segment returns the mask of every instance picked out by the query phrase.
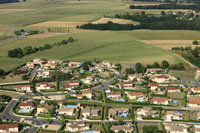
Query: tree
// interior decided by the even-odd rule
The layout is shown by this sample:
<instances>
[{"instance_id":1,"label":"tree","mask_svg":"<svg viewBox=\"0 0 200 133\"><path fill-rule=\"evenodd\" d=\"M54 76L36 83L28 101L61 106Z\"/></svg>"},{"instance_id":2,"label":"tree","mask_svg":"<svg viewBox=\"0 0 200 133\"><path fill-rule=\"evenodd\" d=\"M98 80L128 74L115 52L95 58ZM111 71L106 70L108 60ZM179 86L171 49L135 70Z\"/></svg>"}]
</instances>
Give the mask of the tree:
<instances>
[{"instance_id":1,"label":"tree","mask_svg":"<svg viewBox=\"0 0 200 133\"><path fill-rule=\"evenodd\" d=\"M124 133L122 129L117 132L119 133Z\"/></svg>"},{"instance_id":2,"label":"tree","mask_svg":"<svg viewBox=\"0 0 200 133\"><path fill-rule=\"evenodd\" d=\"M125 70L127 74L134 74L135 73L133 68L128 68Z\"/></svg>"},{"instance_id":3,"label":"tree","mask_svg":"<svg viewBox=\"0 0 200 133\"><path fill-rule=\"evenodd\" d=\"M29 80L28 75L23 75L22 78L22 80L28 80L28 78Z\"/></svg>"},{"instance_id":4,"label":"tree","mask_svg":"<svg viewBox=\"0 0 200 133\"><path fill-rule=\"evenodd\" d=\"M150 126L145 126L141 129L143 129L143 133L158 133L158 127L153 125L148 125Z\"/></svg>"},{"instance_id":5,"label":"tree","mask_svg":"<svg viewBox=\"0 0 200 133\"><path fill-rule=\"evenodd\" d=\"M33 53L33 49L32 46L26 46L25 48L24 46L23 54L26 55Z\"/></svg>"},{"instance_id":6,"label":"tree","mask_svg":"<svg viewBox=\"0 0 200 133\"><path fill-rule=\"evenodd\" d=\"M196 47L193 51L192 49L192 54L194 58L198 58L199 53L198 55L198 49Z\"/></svg>"},{"instance_id":7,"label":"tree","mask_svg":"<svg viewBox=\"0 0 200 133\"><path fill-rule=\"evenodd\" d=\"M144 68L142 64L140 63L136 63L136 71L137 73L141 73L144 72Z\"/></svg>"},{"instance_id":8,"label":"tree","mask_svg":"<svg viewBox=\"0 0 200 133\"><path fill-rule=\"evenodd\" d=\"M14 31L14 34L18 36L21 35L21 31Z\"/></svg>"},{"instance_id":9,"label":"tree","mask_svg":"<svg viewBox=\"0 0 200 133\"><path fill-rule=\"evenodd\" d=\"M72 37L69 37L68 40L69 43L71 43L75 41Z\"/></svg>"},{"instance_id":10,"label":"tree","mask_svg":"<svg viewBox=\"0 0 200 133\"><path fill-rule=\"evenodd\" d=\"M5 73L5 71L1 69L0 70L0 76L3 76Z\"/></svg>"},{"instance_id":11,"label":"tree","mask_svg":"<svg viewBox=\"0 0 200 133\"><path fill-rule=\"evenodd\" d=\"M163 60L162 63L162 68L164 69L169 68L169 63L165 60Z\"/></svg>"},{"instance_id":12,"label":"tree","mask_svg":"<svg viewBox=\"0 0 200 133\"><path fill-rule=\"evenodd\" d=\"M165 11L161 11L161 15L165 16L163 15L165 15Z\"/></svg>"},{"instance_id":13,"label":"tree","mask_svg":"<svg viewBox=\"0 0 200 133\"><path fill-rule=\"evenodd\" d=\"M158 62L154 62L154 65L153 63L154 68L160 68L160 64Z\"/></svg>"},{"instance_id":14,"label":"tree","mask_svg":"<svg viewBox=\"0 0 200 133\"><path fill-rule=\"evenodd\" d=\"M194 45L198 45L200 43L196 40L194 40L193 43Z\"/></svg>"}]
</instances>

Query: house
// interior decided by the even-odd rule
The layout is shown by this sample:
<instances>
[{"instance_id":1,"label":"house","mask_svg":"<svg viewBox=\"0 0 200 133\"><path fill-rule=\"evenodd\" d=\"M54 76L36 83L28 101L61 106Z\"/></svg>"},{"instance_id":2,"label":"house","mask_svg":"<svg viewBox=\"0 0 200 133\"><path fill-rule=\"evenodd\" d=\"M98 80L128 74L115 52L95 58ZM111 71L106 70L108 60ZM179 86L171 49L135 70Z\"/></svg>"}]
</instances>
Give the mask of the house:
<instances>
[{"instance_id":1,"label":"house","mask_svg":"<svg viewBox=\"0 0 200 133\"><path fill-rule=\"evenodd\" d=\"M37 77L44 78L50 78L52 71L48 70L39 70L37 73Z\"/></svg>"},{"instance_id":2,"label":"house","mask_svg":"<svg viewBox=\"0 0 200 133\"><path fill-rule=\"evenodd\" d=\"M52 105L50 106L46 104L41 104L37 106L37 113L48 113L50 111L48 110L53 110L54 108L54 106Z\"/></svg>"},{"instance_id":3,"label":"house","mask_svg":"<svg viewBox=\"0 0 200 133\"><path fill-rule=\"evenodd\" d=\"M146 70L146 74L157 74L162 73L162 69L158 68L150 68Z\"/></svg>"},{"instance_id":4,"label":"house","mask_svg":"<svg viewBox=\"0 0 200 133\"><path fill-rule=\"evenodd\" d=\"M200 87L196 87L191 89L193 93L200 93Z\"/></svg>"},{"instance_id":5,"label":"house","mask_svg":"<svg viewBox=\"0 0 200 133\"><path fill-rule=\"evenodd\" d=\"M165 128L167 133L189 133L188 128L189 127L177 125L171 124L164 124Z\"/></svg>"},{"instance_id":6,"label":"house","mask_svg":"<svg viewBox=\"0 0 200 133\"><path fill-rule=\"evenodd\" d=\"M169 103L169 98L161 97L156 97L152 99L153 103L153 104L157 104L168 105Z\"/></svg>"},{"instance_id":7,"label":"house","mask_svg":"<svg viewBox=\"0 0 200 133\"><path fill-rule=\"evenodd\" d=\"M144 75L140 74L134 73L136 74L132 74L128 76L128 78L131 82L132 81L135 79L138 81L142 81L144 77L142 76Z\"/></svg>"},{"instance_id":8,"label":"house","mask_svg":"<svg viewBox=\"0 0 200 133\"><path fill-rule=\"evenodd\" d=\"M100 110L99 109L95 109L86 108L82 109L82 115L85 117L89 116L96 117L99 115Z\"/></svg>"},{"instance_id":9,"label":"house","mask_svg":"<svg viewBox=\"0 0 200 133\"><path fill-rule=\"evenodd\" d=\"M27 62L26 65L26 67L30 69L34 69L35 67L34 63L32 62Z\"/></svg>"},{"instance_id":10,"label":"house","mask_svg":"<svg viewBox=\"0 0 200 133\"><path fill-rule=\"evenodd\" d=\"M65 114L69 116L75 116L76 110L75 108L60 108L62 109L58 109L55 111L59 114Z\"/></svg>"},{"instance_id":11,"label":"house","mask_svg":"<svg viewBox=\"0 0 200 133\"><path fill-rule=\"evenodd\" d=\"M49 62L47 63L51 63L54 64L59 65L63 63L63 61L56 59L51 59L47 61Z\"/></svg>"},{"instance_id":12,"label":"house","mask_svg":"<svg viewBox=\"0 0 200 133\"><path fill-rule=\"evenodd\" d=\"M19 129L18 124L0 124L0 133L15 133L19 132Z\"/></svg>"},{"instance_id":13,"label":"house","mask_svg":"<svg viewBox=\"0 0 200 133\"><path fill-rule=\"evenodd\" d=\"M68 66L73 67L79 67L83 64L80 62L70 62L69 61Z\"/></svg>"},{"instance_id":14,"label":"house","mask_svg":"<svg viewBox=\"0 0 200 133\"><path fill-rule=\"evenodd\" d=\"M109 118L111 118L116 115L120 116L121 117L127 117L129 113L129 109L127 108L119 108L113 109L111 108L108 110L109 114L108 112Z\"/></svg>"},{"instance_id":15,"label":"house","mask_svg":"<svg viewBox=\"0 0 200 133\"><path fill-rule=\"evenodd\" d=\"M200 112L197 112L197 120L200 120Z\"/></svg>"},{"instance_id":16,"label":"house","mask_svg":"<svg viewBox=\"0 0 200 133\"><path fill-rule=\"evenodd\" d=\"M91 76L89 76L85 79L82 79L81 81L86 84L91 84L95 81L95 77Z\"/></svg>"},{"instance_id":17,"label":"house","mask_svg":"<svg viewBox=\"0 0 200 133\"><path fill-rule=\"evenodd\" d=\"M132 100L133 99L142 99L140 98L145 99L146 97L146 95L144 93L140 92L133 92L128 94L128 98Z\"/></svg>"},{"instance_id":18,"label":"house","mask_svg":"<svg viewBox=\"0 0 200 133\"><path fill-rule=\"evenodd\" d=\"M92 91L88 90L83 90L82 92L82 96L84 96L88 98L88 99L92 99Z\"/></svg>"},{"instance_id":19,"label":"house","mask_svg":"<svg viewBox=\"0 0 200 133\"><path fill-rule=\"evenodd\" d=\"M40 64L40 65L44 63L44 61L38 58L34 58L36 59L33 59L33 63L36 64Z\"/></svg>"},{"instance_id":20,"label":"house","mask_svg":"<svg viewBox=\"0 0 200 133\"><path fill-rule=\"evenodd\" d=\"M165 117L165 121L179 120L182 120L183 118L183 114L180 113L182 112L174 111L167 111Z\"/></svg>"},{"instance_id":21,"label":"house","mask_svg":"<svg viewBox=\"0 0 200 133\"><path fill-rule=\"evenodd\" d=\"M134 126L124 125L113 125L113 127L112 125L110 129L113 131L115 132L113 133L117 133L121 130L125 133L130 133L134 132Z\"/></svg>"},{"instance_id":22,"label":"house","mask_svg":"<svg viewBox=\"0 0 200 133\"><path fill-rule=\"evenodd\" d=\"M40 93L40 90L50 90L55 89L55 86L52 84L45 82L40 82L42 83L37 83L36 86L36 91L39 91Z\"/></svg>"},{"instance_id":23,"label":"house","mask_svg":"<svg viewBox=\"0 0 200 133\"><path fill-rule=\"evenodd\" d=\"M66 126L65 131L72 132L85 131L89 130L90 129L90 125L88 124L86 124L82 122L75 122L68 124L67 122Z\"/></svg>"},{"instance_id":24,"label":"house","mask_svg":"<svg viewBox=\"0 0 200 133\"><path fill-rule=\"evenodd\" d=\"M68 90L70 90L80 86L80 82L77 80L73 80L75 81L70 81L70 83L64 85L64 88Z\"/></svg>"},{"instance_id":25,"label":"house","mask_svg":"<svg viewBox=\"0 0 200 133\"><path fill-rule=\"evenodd\" d=\"M46 69L55 69L57 65L58 64L51 63L47 63L43 65L43 68Z\"/></svg>"},{"instance_id":26,"label":"house","mask_svg":"<svg viewBox=\"0 0 200 133\"><path fill-rule=\"evenodd\" d=\"M180 92L182 90L180 89L184 89L182 87L178 86L176 87L167 87L168 92Z\"/></svg>"},{"instance_id":27,"label":"house","mask_svg":"<svg viewBox=\"0 0 200 133\"><path fill-rule=\"evenodd\" d=\"M153 110L151 107L144 107L142 108L138 108L137 111L137 116L142 117L147 117L148 116L153 117L157 117L159 115L158 111Z\"/></svg>"},{"instance_id":28,"label":"house","mask_svg":"<svg viewBox=\"0 0 200 133\"><path fill-rule=\"evenodd\" d=\"M21 91L32 92L32 86L30 85L16 85L15 89L17 90L15 91Z\"/></svg>"},{"instance_id":29,"label":"house","mask_svg":"<svg viewBox=\"0 0 200 133\"><path fill-rule=\"evenodd\" d=\"M36 102L34 100L30 99L29 100L20 102L18 105L19 108L25 110L32 110L36 108Z\"/></svg>"},{"instance_id":30,"label":"house","mask_svg":"<svg viewBox=\"0 0 200 133\"><path fill-rule=\"evenodd\" d=\"M161 86L157 84L153 83L149 83L148 86L149 89L150 87L151 91L161 90L164 90L166 88L163 86Z\"/></svg>"},{"instance_id":31,"label":"house","mask_svg":"<svg viewBox=\"0 0 200 133\"><path fill-rule=\"evenodd\" d=\"M110 62L104 61L101 63L103 66L103 67L110 68L112 68L112 64Z\"/></svg>"},{"instance_id":32,"label":"house","mask_svg":"<svg viewBox=\"0 0 200 133\"><path fill-rule=\"evenodd\" d=\"M188 102L188 106L193 108L200 107L200 98L191 98L193 99L189 99Z\"/></svg>"},{"instance_id":33,"label":"house","mask_svg":"<svg viewBox=\"0 0 200 133\"><path fill-rule=\"evenodd\" d=\"M119 88L122 89L133 89L134 88L133 83L134 82L123 82L119 84Z\"/></svg>"},{"instance_id":34,"label":"house","mask_svg":"<svg viewBox=\"0 0 200 133\"><path fill-rule=\"evenodd\" d=\"M194 132L196 133L200 133L200 126L198 125L194 125Z\"/></svg>"},{"instance_id":35,"label":"house","mask_svg":"<svg viewBox=\"0 0 200 133\"><path fill-rule=\"evenodd\" d=\"M106 94L107 98L116 99L120 99L122 94L121 93L120 91L112 91L110 92L109 92Z\"/></svg>"},{"instance_id":36,"label":"house","mask_svg":"<svg viewBox=\"0 0 200 133\"><path fill-rule=\"evenodd\" d=\"M169 82L170 79L169 76L165 75L161 75L157 76L154 76L152 79L152 81L159 83L165 83Z\"/></svg>"},{"instance_id":37,"label":"house","mask_svg":"<svg viewBox=\"0 0 200 133\"><path fill-rule=\"evenodd\" d=\"M196 71L196 76L199 77L200 77L200 68L197 68Z\"/></svg>"}]
</instances>

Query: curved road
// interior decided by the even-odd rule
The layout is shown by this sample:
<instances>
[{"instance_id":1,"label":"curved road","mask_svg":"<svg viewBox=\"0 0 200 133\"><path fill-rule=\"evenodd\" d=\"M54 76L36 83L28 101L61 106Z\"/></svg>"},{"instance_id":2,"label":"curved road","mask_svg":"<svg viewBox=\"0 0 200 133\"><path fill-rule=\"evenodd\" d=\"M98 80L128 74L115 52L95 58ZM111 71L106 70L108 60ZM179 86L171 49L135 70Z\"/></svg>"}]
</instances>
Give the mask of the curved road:
<instances>
[{"instance_id":1,"label":"curved road","mask_svg":"<svg viewBox=\"0 0 200 133\"><path fill-rule=\"evenodd\" d=\"M12 37L5 40L0 41L0 45L3 45L4 44L12 41L20 38L25 36L27 32L26 30L24 33L23 31L21 35ZM0 28L5 28L13 30L21 30L19 29L14 27L0 26Z\"/></svg>"}]
</instances>

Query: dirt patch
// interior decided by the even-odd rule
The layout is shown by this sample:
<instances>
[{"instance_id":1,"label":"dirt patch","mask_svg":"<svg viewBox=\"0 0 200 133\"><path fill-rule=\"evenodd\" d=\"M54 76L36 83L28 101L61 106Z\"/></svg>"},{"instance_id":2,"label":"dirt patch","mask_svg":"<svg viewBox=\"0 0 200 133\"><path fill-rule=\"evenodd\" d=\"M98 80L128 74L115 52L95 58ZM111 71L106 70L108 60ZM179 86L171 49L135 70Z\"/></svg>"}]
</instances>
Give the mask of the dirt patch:
<instances>
[{"instance_id":1,"label":"dirt patch","mask_svg":"<svg viewBox=\"0 0 200 133\"><path fill-rule=\"evenodd\" d=\"M24 11L28 11L33 10L35 9L0 9L0 14L11 13L19 12Z\"/></svg>"},{"instance_id":2,"label":"dirt patch","mask_svg":"<svg viewBox=\"0 0 200 133\"><path fill-rule=\"evenodd\" d=\"M95 3L95 1L85 1L79 0L81 1L75 0L77 1L68 1L65 3Z\"/></svg>"},{"instance_id":3,"label":"dirt patch","mask_svg":"<svg viewBox=\"0 0 200 133\"><path fill-rule=\"evenodd\" d=\"M107 18L104 17L100 18L100 19L93 22L91 23L95 24L99 24L100 22L100 24L109 22L110 21L114 23L125 24L132 24L133 22L134 21L123 19L111 18Z\"/></svg>"},{"instance_id":4,"label":"dirt patch","mask_svg":"<svg viewBox=\"0 0 200 133\"><path fill-rule=\"evenodd\" d=\"M175 44L186 45L190 44L191 45L194 40L139 40L146 43L155 44Z\"/></svg>"},{"instance_id":5,"label":"dirt patch","mask_svg":"<svg viewBox=\"0 0 200 133\"><path fill-rule=\"evenodd\" d=\"M196 46L192 44L194 40L139 40L141 41L145 43L146 43L158 46L159 47L164 49L171 50L172 47L184 47L191 46L192 48L196 47Z\"/></svg>"},{"instance_id":6,"label":"dirt patch","mask_svg":"<svg viewBox=\"0 0 200 133\"><path fill-rule=\"evenodd\" d=\"M47 22L43 22L35 24L30 25L28 26L41 27L71 27L75 28L76 26L86 24L86 22L73 22L59 21L45 21Z\"/></svg>"}]
</instances>

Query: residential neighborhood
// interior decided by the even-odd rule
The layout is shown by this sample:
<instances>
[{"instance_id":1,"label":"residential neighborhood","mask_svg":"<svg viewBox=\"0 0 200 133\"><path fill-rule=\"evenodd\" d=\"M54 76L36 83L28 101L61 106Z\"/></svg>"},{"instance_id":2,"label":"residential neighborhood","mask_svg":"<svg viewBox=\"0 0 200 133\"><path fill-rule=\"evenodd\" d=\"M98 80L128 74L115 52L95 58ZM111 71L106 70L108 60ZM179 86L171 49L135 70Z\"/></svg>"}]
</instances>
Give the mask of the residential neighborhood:
<instances>
[{"instance_id":1,"label":"residential neighborhood","mask_svg":"<svg viewBox=\"0 0 200 133\"><path fill-rule=\"evenodd\" d=\"M21 132L29 130L40 133L45 132L65 132L104 133L111 132L138 133L146 128L155 127L155 125L164 132L173 133L188 133L193 132L198 133L200 129L200 91L199 86L189 87L185 87L184 82L177 78L170 75L166 69L156 68L148 68L145 73L138 72L133 68L126 68L123 71L118 64L114 64L107 62L66 62L58 60L43 60L38 58L26 63L22 68L26 68L30 78L28 82L16 84L10 84L1 86L1 91L5 90L8 93L13 93L20 96L14 97L10 97L5 95L0 95L3 107L0 128L0 132ZM149 126L145 126L146 122Z\"/></svg>"}]
</instances>

